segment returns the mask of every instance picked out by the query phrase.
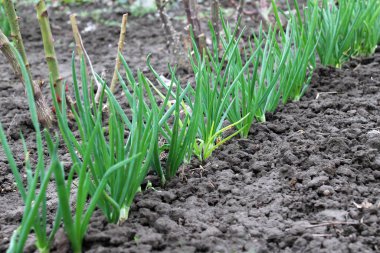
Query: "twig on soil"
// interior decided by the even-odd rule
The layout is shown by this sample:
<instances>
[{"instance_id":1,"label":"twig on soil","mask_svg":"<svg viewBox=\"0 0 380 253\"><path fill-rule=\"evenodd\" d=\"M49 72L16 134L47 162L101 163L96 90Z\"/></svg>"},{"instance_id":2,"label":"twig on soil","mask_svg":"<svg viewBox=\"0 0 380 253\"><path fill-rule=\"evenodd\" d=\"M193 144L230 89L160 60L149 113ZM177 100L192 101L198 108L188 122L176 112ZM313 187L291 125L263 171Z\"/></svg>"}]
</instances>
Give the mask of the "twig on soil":
<instances>
[{"instance_id":1,"label":"twig on soil","mask_svg":"<svg viewBox=\"0 0 380 253\"><path fill-rule=\"evenodd\" d=\"M126 28L128 16L128 14L124 14L122 19L120 35L118 45L118 52L116 58L115 68L114 71L113 76L110 87L111 92L114 93L116 83L117 83L118 78L118 74L117 74L120 68L121 63L119 53L122 53L124 48L125 39L126 33Z\"/></svg>"},{"instance_id":2,"label":"twig on soil","mask_svg":"<svg viewBox=\"0 0 380 253\"><path fill-rule=\"evenodd\" d=\"M362 66L360 63L352 70L355 71L360 67Z\"/></svg>"},{"instance_id":3,"label":"twig on soil","mask_svg":"<svg viewBox=\"0 0 380 253\"><path fill-rule=\"evenodd\" d=\"M321 96L319 95L328 94L338 94L338 92L332 91L330 92L321 92L317 93L315 100L319 100L317 99Z\"/></svg>"},{"instance_id":4,"label":"twig on soil","mask_svg":"<svg viewBox=\"0 0 380 253\"><path fill-rule=\"evenodd\" d=\"M312 234L313 237L331 237L335 235L332 234Z\"/></svg>"},{"instance_id":5,"label":"twig on soil","mask_svg":"<svg viewBox=\"0 0 380 253\"><path fill-rule=\"evenodd\" d=\"M185 173L185 166L182 166L181 170L180 168L180 172L179 177L180 181L185 182L189 181L188 180Z\"/></svg>"},{"instance_id":6,"label":"twig on soil","mask_svg":"<svg viewBox=\"0 0 380 253\"><path fill-rule=\"evenodd\" d=\"M353 222L337 221L329 221L331 222L327 222L313 225L306 227L306 229L318 227L324 226L328 226L343 225L359 225L363 223L359 222Z\"/></svg>"}]
</instances>

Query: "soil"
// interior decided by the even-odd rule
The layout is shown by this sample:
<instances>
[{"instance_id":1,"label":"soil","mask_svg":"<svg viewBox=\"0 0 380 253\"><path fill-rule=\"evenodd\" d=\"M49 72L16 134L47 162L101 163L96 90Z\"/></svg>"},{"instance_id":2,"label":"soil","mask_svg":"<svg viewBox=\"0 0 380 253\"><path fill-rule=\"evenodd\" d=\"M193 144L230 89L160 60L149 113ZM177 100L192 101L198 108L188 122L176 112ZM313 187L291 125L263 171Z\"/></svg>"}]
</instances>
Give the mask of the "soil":
<instances>
[{"instance_id":1,"label":"soil","mask_svg":"<svg viewBox=\"0 0 380 253\"><path fill-rule=\"evenodd\" d=\"M128 220L122 225L108 224L100 212L96 210L84 242L84 252L333 252L380 252L380 51L372 57L351 61L340 69L319 67L314 74L310 89L300 102L280 106L276 112L267 116L267 123L253 124L248 139L234 139L214 152L213 156L201 164L195 160L187 166L165 188L155 187L137 195ZM30 122L23 88L13 76L4 58L0 54L0 117L21 170L23 162L23 154L19 132L23 131L33 158L33 128ZM158 70L164 73L168 59L160 25L154 14L141 18L130 18L127 39L127 59L133 69L144 68L145 56L153 52L153 61ZM101 19L83 17L81 25L87 27L96 26L96 30L83 34L84 42L97 71L105 71L105 78L111 77L116 51L118 28L104 24L103 20L120 20L121 10L117 9L112 12L101 13ZM0 155L0 252L5 252L12 232L18 225L22 217L23 205L17 192L2 149ZM63 76L69 78L71 53L73 46L68 21L68 12L83 9L74 7L69 9L54 9L51 15ZM46 69L33 11L32 7L24 7L19 10L23 15L23 31L35 78L46 78ZM61 230L56 237L53 252L68 252L70 247ZM49 208L54 211L56 200L53 191L49 191ZM25 251L34 252L32 236ZM69 161L63 147L61 151L63 161ZM95 3L86 7L88 11L99 8Z\"/></svg>"}]
</instances>

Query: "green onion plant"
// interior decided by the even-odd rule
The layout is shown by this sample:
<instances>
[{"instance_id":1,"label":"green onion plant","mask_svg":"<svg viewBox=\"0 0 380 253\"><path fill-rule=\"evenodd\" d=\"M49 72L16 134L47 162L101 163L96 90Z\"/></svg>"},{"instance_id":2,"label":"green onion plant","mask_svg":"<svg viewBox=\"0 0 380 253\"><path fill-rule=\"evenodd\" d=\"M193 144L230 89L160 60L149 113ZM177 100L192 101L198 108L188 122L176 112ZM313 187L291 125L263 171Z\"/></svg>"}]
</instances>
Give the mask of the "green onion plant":
<instances>
[{"instance_id":1,"label":"green onion plant","mask_svg":"<svg viewBox=\"0 0 380 253\"><path fill-rule=\"evenodd\" d=\"M189 54L190 61L195 77L195 86L200 89L200 100L202 107L201 116L199 122L198 132L196 141L194 145L194 153L201 161L208 158L214 150L227 141L241 132L244 128L244 126L233 133L227 134L227 130L233 129L237 125L241 123L249 116L249 112L236 122L224 124L232 107L234 99L240 99L237 97L233 97L234 90L239 84L240 79L248 68L255 56L253 55L240 67L233 65L234 61L231 56L237 49L244 30L237 36L237 39L229 39L228 44L225 45L225 49L223 53L219 55L217 39L215 31L210 23L210 29L212 36L213 46L212 50L206 49L202 52L199 51L193 33L192 36L193 55ZM231 38L235 37L238 31L238 26L236 26L232 34ZM231 69L236 69L237 73L231 74ZM221 20L224 20L222 15Z\"/></svg>"},{"instance_id":2,"label":"green onion plant","mask_svg":"<svg viewBox=\"0 0 380 253\"><path fill-rule=\"evenodd\" d=\"M240 136L244 138L248 136L249 130L255 118L259 122L265 122L265 113L273 108L277 106L280 94L277 86L280 74L285 65L286 60L289 53L289 43L285 44L281 50L276 38L277 33L275 29L270 27L267 35L260 25L258 35L253 34L253 42L248 40L248 49L244 48L244 55L238 47L229 55L228 60L232 64L224 71L233 79L239 80L234 88L233 93L233 99L231 99L231 108L228 114L228 120L232 123L236 124L235 126L240 132ZM222 21L226 38L220 38L224 49L228 49L228 42L235 40L230 28ZM247 67L243 66L246 62L250 65ZM240 74L241 70L244 73Z\"/></svg>"},{"instance_id":3,"label":"green onion plant","mask_svg":"<svg viewBox=\"0 0 380 253\"><path fill-rule=\"evenodd\" d=\"M359 55L364 55L373 52L377 42L378 36L378 27L376 27L377 21L379 17L380 5L379 0L366 0L362 1L340 0L337 5L334 0L322 0L321 6L316 0L309 1L308 8L314 9L315 7L318 11L318 25L317 32L321 34L317 44L317 52L322 64L339 67L352 56ZM312 20L308 20L304 23L312 23Z\"/></svg>"},{"instance_id":4,"label":"green onion plant","mask_svg":"<svg viewBox=\"0 0 380 253\"><path fill-rule=\"evenodd\" d=\"M289 10L288 25L285 33L280 25L281 43L286 49L286 45L290 45L290 50L283 69L281 71L279 84L279 88L283 104L285 104L289 99L293 101L299 101L305 92L311 80L313 72L316 67L316 48L319 38L319 34L317 33L318 17L318 12L316 8L303 8L303 18L298 4L296 0L294 0L295 10L295 15ZM278 24L281 24L280 21L277 9L273 0L272 0L273 10Z\"/></svg>"},{"instance_id":5,"label":"green onion plant","mask_svg":"<svg viewBox=\"0 0 380 253\"><path fill-rule=\"evenodd\" d=\"M255 64L258 59L259 50L255 50L252 49L250 58L246 52L245 58L241 55L240 44L242 35L245 30L244 28L238 37L236 36L240 21L240 19L233 30L225 21L221 12L220 17L224 33L224 37L220 35L218 39L214 31L214 27L210 24L209 25L212 41L212 49L207 51L209 59L212 59L212 68L217 70L215 74L224 78L220 81L229 84L234 83L230 96L228 99L228 105L225 106L226 112L226 117L238 131L233 134L233 136L240 132L241 136L246 136L255 117L260 119L262 114L255 103L258 95L254 82L257 78L257 72L252 74L249 72L251 71L250 67ZM220 59L219 46L218 41L220 41L223 47L222 56ZM258 41L258 47L261 47L263 41L261 36Z\"/></svg>"},{"instance_id":6,"label":"green onion plant","mask_svg":"<svg viewBox=\"0 0 380 253\"><path fill-rule=\"evenodd\" d=\"M25 207L21 223L12 236L8 252L22 252L29 234L33 231L36 238L36 247L41 252L49 252L55 234L62 223L74 253L82 252L82 242L88 228L91 217L96 208L100 209L109 222L120 224L127 219L131 205L150 169L160 177L162 185L175 176L181 165L190 161L193 154L201 161L208 158L214 150L238 134L246 139L253 121L264 122L266 113L275 111L280 102L299 101L309 85L316 63L316 51L322 64L340 67L349 57L373 54L380 39L380 0L366 0L360 1L340 0L337 5L333 0L310 0L302 11L294 0L295 13L284 14L288 20L287 28L282 27L275 1L271 1L277 24L264 31L261 25L257 34L253 34L246 43L242 43L245 28L239 32L240 21L233 29L224 19L220 11L223 33L216 33L212 24L209 25L212 42L211 48L199 49L191 31L192 50L189 54L189 60L194 76L194 82L188 81L184 86L177 77L176 69L169 66L170 81L164 79L153 67L148 56L147 65L156 80L150 80L139 70L135 76L123 56L119 54L126 75L125 79L117 72L127 103L133 114L126 113L103 79L93 73L93 80L88 80L87 67L83 57L80 62L80 74L77 75L74 53L72 59L72 76L76 104L70 105L76 127L70 127L64 89L57 95L52 75L50 85L60 133L70 155L72 164L66 176L58 157L59 138L44 130L44 138L46 142L49 159L45 159L42 133L38 121L32 81L22 58L11 44L11 49L17 57L25 84L32 121L36 132L37 164L32 164L25 140L21 137L24 146L26 185L23 181L0 122L0 140ZM53 224L48 224L47 213L46 190L53 174L59 203ZM107 100L107 115L103 111L103 104L96 101L94 93L94 81L102 88L99 101ZM7 26L3 8L0 4L0 29L6 32ZM76 202L75 207L71 203L72 199Z\"/></svg>"},{"instance_id":7,"label":"green onion plant","mask_svg":"<svg viewBox=\"0 0 380 253\"><path fill-rule=\"evenodd\" d=\"M357 56L368 56L374 53L376 48L379 41L380 33L379 25L380 25L380 0L364 0L362 1L357 1L357 5L356 12L361 13L358 15L363 16L363 21L357 33L356 38L356 45L353 53Z\"/></svg>"},{"instance_id":8,"label":"green onion plant","mask_svg":"<svg viewBox=\"0 0 380 253\"><path fill-rule=\"evenodd\" d=\"M201 115L200 93L200 89L197 89L193 97L189 99L184 103L185 96L192 89L189 82L184 90L180 89L181 85L175 74L175 70L169 67L171 75L171 82L169 86L165 86L166 84L152 67L148 58L147 64L155 75L159 83L168 88L166 96L156 90L163 100L160 108L153 98L153 93L148 87L154 87L153 83L145 78L144 83L147 88L151 103L159 110L159 122L158 126L160 130L160 141L156 147L154 168L162 178L162 184L174 177L180 166L185 162L189 162L192 154L192 150L198 127L199 119ZM163 167L158 161L158 158L166 154L166 160ZM173 94L173 86L176 86L174 101L169 101Z\"/></svg>"},{"instance_id":9,"label":"green onion plant","mask_svg":"<svg viewBox=\"0 0 380 253\"><path fill-rule=\"evenodd\" d=\"M62 216L62 219L65 231L70 242L74 253L78 253L82 252L82 242L87 230L92 215L99 201L103 195L108 181L118 170L122 170L127 164L137 158L137 156L124 160L110 167L98 183L94 192L91 196L89 203L87 205L87 200L90 196L90 190L92 182L92 178L88 172L87 167L90 162L93 148L94 142L100 130L99 123L95 129L94 129L87 147L85 151L85 156L82 164L75 163L71 168L67 181L65 178L63 167L57 159L52 159L54 166L52 170L54 171L56 186L59 202L59 211ZM47 133L46 137L49 153L53 153L53 158L56 158L56 152L59 142L54 142ZM70 202L72 190L76 186L77 191L74 195L75 201L75 210L71 208L71 202ZM75 173L77 173L77 184L75 185L73 181Z\"/></svg>"},{"instance_id":10,"label":"green onion plant","mask_svg":"<svg viewBox=\"0 0 380 253\"><path fill-rule=\"evenodd\" d=\"M74 55L72 65L72 72L76 103L76 108L71 108L74 113L75 121L78 128L79 136L77 137L69 128L67 116L64 110L57 112L57 118L62 135L73 162L78 164L78 168L84 171L84 177L88 178L88 190L92 198L105 181L105 187L97 202L98 206L110 222L119 223L127 219L129 210L135 195L139 191L140 186L146 175L151 163L153 149L157 135L157 128L152 127L157 124L156 114L152 113L146 120L144 116L143 90L141 86L137 93L133 94L131 107L133 112L131 121L124 113L103 80L97 77L104 89L100 101L107 95L108 99L109 112L108 123L106 127L101 126L104 121L101 103L97 104L94 97L93 84L90 86L87 79L85 62L82 58L80 69L81 69L82 93L81 95L75 67ZM126 160L130 161L108 177L109 171L118 164L122 163ZM58 105L56 99L53 104ZM124 137L128 131L128 138ZM51 90L54 96L54 89Z\"/></svg>"},{"instance_id":11,"label":"green onion plant","mask_svg":"<svg viewBox=\"0 0 380 253\"><path fill-rule=\"evenodd\" d=\"M164 94L156 87L154 83L145 76L139 71L136 79L122 55L119 56L122 62L126 73L126 80L125 82L119 73L119 79L126 97L130 104L133 104L132 97L132 93L138 92L139 87L144 86L147 95L147 99L144 103L145 111L145 119L149 118L151 114L156 114L157 118L157 123L154 127L158 129L158 138L156 141L153 153L152 166L161 179L161 184L164 185L169 180L175 176L180 166L185 162L189 161L192 154L193 147L201 113L200 92L200 87L194 91L189 82L183 90L180 83L176 76L175 69L169 68L171 75L170 85L166 83L152 66L150 60L150 55L147 59L147 65L154 75L158 83L165 88L166 94ZM155 98L154 93L157 93L161 103ZM188 94L192 91L194 96ZM166 160L162 159L166 155Z\"/></svg>"},{"instance_id":12,"label":"green onion plant","mask_svg":"<svg viewBox=\"0 0 380 253\"><path fill-rule=\"evenodd\" d=\"M319 22L320 37L319 42L317 45L317 49L318 55L322 64L337 67L339 67L352 56L355 36L355 33L360 25L362 20L359 20L357 16L355 16L355 7L357 1L343 0L339 2L339 8L333 0L322 0L322 6L318 6L318 1L310 1L309 7L318 9L319 17L318 24Z\"/></svg>"},{"instance_id":13,"label":"green onion plant","mask_svg":"<svg viewBox=\"0 0 380 253\"><path fill-rule=\"evenodd\" d=\"M27 149L25 140L21 135L23 144L25 156L25 163L26 185L25 186L8 143L3 129L0 122L0 138L3 149L9 163L9 166L14 176L17 187L25 206L21 224L12 236L8 252L23 252L24 247L29 234L33 229L36 239L36 246L39 252L48 252L57 230L60 224L60 214L58 211L51 231L47 231L47 219L46 190L50 181L51 172L55 169L57 158L53 155L51 158L49 165L45 168L44 150L42 137L38 120L37 113L33 93L32 82L29 77L24 63L18 51L11 44L11 49L17 58L26 87L28 102L31 118L36 135L37 159L37 163L34 168L30 160L30 154ZM50 155L54 153L52 148Z\"/></svg>"}]
</instances>

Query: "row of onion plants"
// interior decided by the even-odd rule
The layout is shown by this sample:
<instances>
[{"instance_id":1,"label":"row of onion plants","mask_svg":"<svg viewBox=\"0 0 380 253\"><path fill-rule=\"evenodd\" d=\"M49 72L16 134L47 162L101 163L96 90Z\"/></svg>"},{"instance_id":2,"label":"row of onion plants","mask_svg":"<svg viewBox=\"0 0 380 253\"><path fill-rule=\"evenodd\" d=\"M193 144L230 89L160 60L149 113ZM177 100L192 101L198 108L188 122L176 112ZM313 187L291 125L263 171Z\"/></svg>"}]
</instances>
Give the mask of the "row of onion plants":
<instances>
[{"instance_id":1,"label":"row of onion plants","mask_svg":"<svg viewBox=\"0 0 380 253\"><path fill-rule=\"evenodd\" d=\"M64 89L57 95L51 79L51 89L59 131L54 138L46 129L41 135L33 94L32 84L22 59L15 48L11 46L19 61L26 86L31 117L36 134L38 160L36 164L30 163L28 151L24 140L26 183L19 171L3 130L0 124L0 139L25 207L22 222L11 238L8 252L22 252L30 231L35 233L37 250L48 253L59 226L63 226L74 252L82 252L82 242L95 209L99 209L110 223L122 224L127 218L133 201L148 173L153 173L160 177L162 185L175 176L179 168L194 156L201 160L207 159L215 149L237 135L246 139L253 122L265 122L266 112L274 112L280 103L299 101L309 85L318 58L323 65L341 66L349 57L372 54L380 37L376 27L379 23L380 9L379 0L352 1L340 0L338 6L331 0L309 1L306 7L301 9L294 0L295 12L282 13L287 16L287 24L284 28L280 21L280 15L273 0L273 10L276 23L265 31L262 26L246 41L242 41L247 29L239 29L240 23L232 27L221 17L223 31L219 38L213 26L209 25L212 42L211 48L198 49L196 41L192 35L192 49L189 53L190 66L194 74L194 80L182 84L175 68L169 67L170 79L163 78L153 67L148 56L147 65L154 77L152 81L140 71L134 74L123 56L119 55L125 77L117 73L125 100L132 112L128 115L104 80L93 72L90 81L85 59L80 59L78 75L74 53L72 63L72 79L76 103L70 108L75 122L74 130L70 125ZM52 224L48 224L46 191L52 181L58 197L58 207ZM70 170L65 173L58 154L61 139L65 145L71 158ZM94 82L101 91L100 99L95 99ZM107 114L99 101L107 101ZM56 100L60 96L62 105Z\"/></svg>"}]
</instances>

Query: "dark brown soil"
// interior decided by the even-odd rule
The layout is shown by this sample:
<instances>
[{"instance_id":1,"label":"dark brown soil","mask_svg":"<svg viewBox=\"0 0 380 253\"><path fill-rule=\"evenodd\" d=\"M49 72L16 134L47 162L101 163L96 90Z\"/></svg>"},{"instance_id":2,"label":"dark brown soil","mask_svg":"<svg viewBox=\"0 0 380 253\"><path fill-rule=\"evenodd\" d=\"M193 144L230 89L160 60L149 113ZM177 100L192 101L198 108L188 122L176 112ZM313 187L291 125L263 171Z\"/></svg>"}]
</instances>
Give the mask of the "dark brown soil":
<instances>
[{"instance_id":1,"label":"dark brown soil","mask_svg":"<svg viewBox=\"0 0 380 253\"><path fill-rule=\"evenodd\" d=\"M129 219L120 226L108 224L99 211L95 213L84 243L85 252L353 252L380 252L380 52L373 57L352 61L341 69L318 68L314 76L311 87L301 102L287 104L268 117L267 123L253 125L248 139L234 139L217 151L202 165L195 161L188 167L164 189L158 187L145 191L136 198ZM19 132L23 131L30 147L33 148L33 129L30 123L22 86L13 78L4 58L0 54L0 117L16 155L17 161L21 170L23 157ZM153 15L138 19L132 18L129 22L127 41L127 59L131 66L144 68L145 56L152 51L153 60L159 71L165 71L168 58L159 22ZM0 252L6 251L10 236L21 220L23 206L13 183L13 177L8 168L5 156L1 149L0 154ZM95 31L83 35L86 47L98 71L106 70L109 78L113 66L118 28L99 25ZM35 76L45 78L45 65L42 52L32 8L24 7L23 29ZM58 52L61 60L64 76L69 77L71 52L73 48L66 11L55 10L53 20ZM68 252L68 244L64 237L58 235L55 252ZM105 18L120 19L119 13L105 14ZM56 201L52 194L49 207L54 208ZM95 21L85 17L82 26ZM33 251L33 246L29 246L27 251ZM63 154L63 161L69 158Z\"/></svg>"}]
</instances>

